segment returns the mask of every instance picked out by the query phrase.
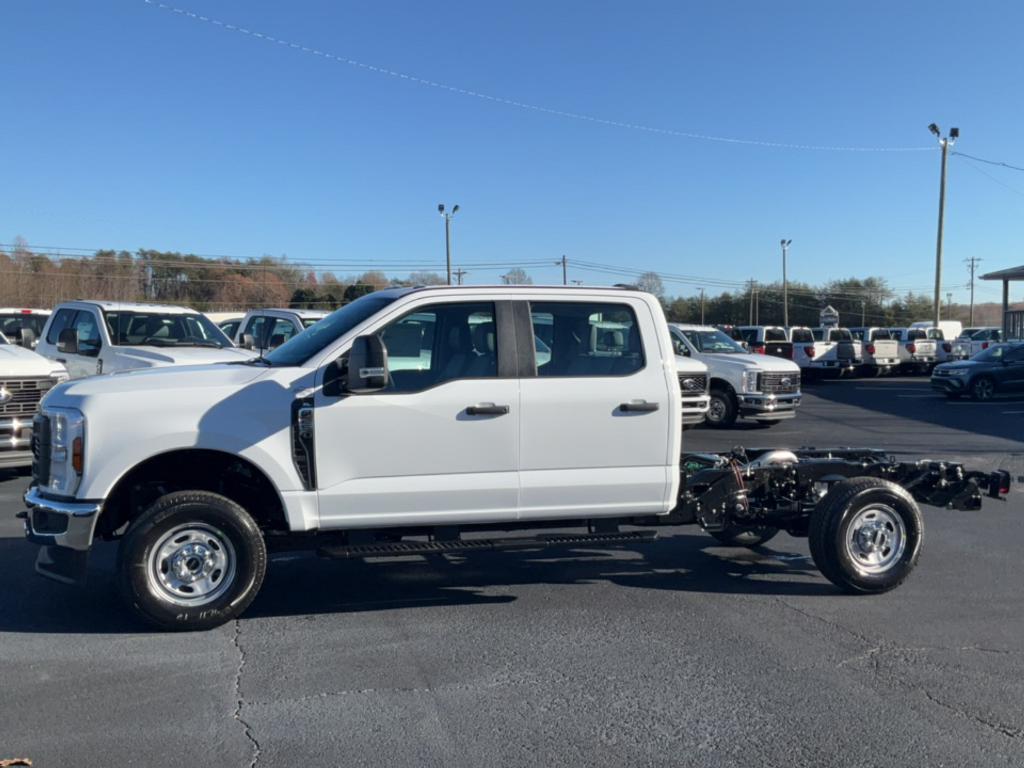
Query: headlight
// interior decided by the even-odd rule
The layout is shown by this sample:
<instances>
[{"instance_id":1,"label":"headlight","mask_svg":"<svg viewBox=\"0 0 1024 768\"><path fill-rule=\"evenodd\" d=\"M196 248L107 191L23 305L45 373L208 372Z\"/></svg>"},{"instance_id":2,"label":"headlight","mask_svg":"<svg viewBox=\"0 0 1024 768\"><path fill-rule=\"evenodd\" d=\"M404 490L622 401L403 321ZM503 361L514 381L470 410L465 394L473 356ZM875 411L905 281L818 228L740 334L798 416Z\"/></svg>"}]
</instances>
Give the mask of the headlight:
<instances>
[{"instance_id":1,"label":"headlight","mask_svg":"<svg viewBox=\"0 0 1024 768\"><path fill-rule=\"evenodd\" d=\"M50 464L45 486L46 490L62 496L73 496L79 485L84 467L84 437L85 418L79 410L67 408L44 409L43 414L49 419L50 433Z\"/></svg>"},{"instance_id":2,"label":"headlight","mask_svg":"<svg viewBox=\"0 0 1024 768\"><path fill-rule=\"evenodd\" d=\"M968 369L964 368L951 368L947 370L948 374L954 376L964 376L968 374Z\"/></svg>"},{"instance_id":3,"label":"headlight","mask_svg":"<svg viewBox=\"0 0 1024 768\"><path fill-rule=\"evenodd\" d=\"M49 377L53 379L59 383L69 380L69 375L66 370L55 370L50 372Z\"/></svg>"},{"instance_id":4,"label":"headlight","mask_svg":"<svg viewBox=\"0 0 1024 768\"><path fill-rule=\"evenodd\" d=\"M756 392L758 389L758 378L759 372L755 370L751 371L747 371L743 372L742 387L745 392Z\"/></svg>"}]
</instances>

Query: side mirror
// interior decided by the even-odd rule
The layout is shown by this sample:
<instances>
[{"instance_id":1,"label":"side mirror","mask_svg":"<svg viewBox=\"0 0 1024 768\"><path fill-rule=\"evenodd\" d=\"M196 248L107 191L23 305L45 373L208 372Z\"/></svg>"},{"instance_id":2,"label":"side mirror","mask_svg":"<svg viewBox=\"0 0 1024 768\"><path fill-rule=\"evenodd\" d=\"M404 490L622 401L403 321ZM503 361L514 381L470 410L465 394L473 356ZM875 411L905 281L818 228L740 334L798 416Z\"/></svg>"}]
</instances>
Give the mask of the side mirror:
<instances>
[{"instance_id":1,"label":"side mirror","mask_svg":"<svg viewBox=\"0 0 1024 768\"><path fill-rule=\"evenodd\" d=\"M35 348L37 339L34 332L28 328L23 328L21 332L20 345L30 350Z\"/></svg>"},{"instance_id":2,"label":"side mirror","mask_svg":"<svg viewBox=\"0 0 1024 768\"><path fill-rule=\"evenodd\" d=\"M689 349L682 341L677 339L673 339L673 343L674 351L676 355L689 357L690 353Z\"/></svg>"},{"instance_id":3,"label":"side mirror","mask_svg":"<svg viewBox=\"0 0 1024 768\"><path fill-rule=\"evenodd\" d=\"M275 334L270 337L268 348L274 349L280 346L285 343L285 338L284 334Z\"/></svg>"},{"instance_id":4,"label":"side mirror","mask_svg":"<svg viewBox=\"0 0 1024 768\"><path fill-rule=\"evenodd\" d=\"M387 352L383 342L377 334L356 337L348 354L348 361L345 390L357 394L374 392L386 388L389 382Z\"/></svg>"},{"instance_id":5,"label":"side mirror","mask_svg":"<svg viewBox=\"0 0 1024 768\"><path fill-rule=\"evenodd\" d=\"M66 328L60 331L58 339L57 349L59 353L68 354L79 354L78 343L78 335L76 330L72 328Z\"/></svg>"},{"instance_id":6,"label":"side mirror","mask_svg":"<svg viewBox=\"0 0 1024 768\"><path fill-rule=\"evenodd\" d=\"M255 349L255 340L252 334L247 333L242 335L241 347L246 349L251 350Z\"/></svg>"}]
</instances>

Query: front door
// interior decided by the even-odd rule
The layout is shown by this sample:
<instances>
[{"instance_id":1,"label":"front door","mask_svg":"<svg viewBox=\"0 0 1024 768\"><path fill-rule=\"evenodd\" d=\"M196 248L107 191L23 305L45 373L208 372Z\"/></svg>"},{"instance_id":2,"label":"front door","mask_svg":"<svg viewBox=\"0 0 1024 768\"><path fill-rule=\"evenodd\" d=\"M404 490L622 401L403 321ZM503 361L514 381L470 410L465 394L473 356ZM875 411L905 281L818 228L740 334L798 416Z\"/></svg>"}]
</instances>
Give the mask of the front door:
<instances>
[{"instance_id":1,"label":"front door","mask_svg":"<svg viewBox=\"0 0 1024 768\"><path fill-rule=\"evenodd\" d=\"M383 391L365 394L324 395L321 387L315 396L316 466L322 528L450 524L514 520L518 509L519 383L514 374L513 340L497 330L512 324L495 322L511 311L506 303L453 301L423 304L375 331L381 334L388 352L389 386Z\"/></svg>"},{"instance_id":2,"label":"front door","mask_svg":"<svg viewBox=\"0 0 1024 768\"><path fill-rule=\"evenodd\" d=\"M529 313L534 335L543 338L547 351L536 359L536 374L521 379L522 415L520 473L520 516L522 520L660 513L668 509L677 476L681 407L672 348L661 349L662 335L649 307L638 299L529 302Z\"/></svg>"}]
</instances>

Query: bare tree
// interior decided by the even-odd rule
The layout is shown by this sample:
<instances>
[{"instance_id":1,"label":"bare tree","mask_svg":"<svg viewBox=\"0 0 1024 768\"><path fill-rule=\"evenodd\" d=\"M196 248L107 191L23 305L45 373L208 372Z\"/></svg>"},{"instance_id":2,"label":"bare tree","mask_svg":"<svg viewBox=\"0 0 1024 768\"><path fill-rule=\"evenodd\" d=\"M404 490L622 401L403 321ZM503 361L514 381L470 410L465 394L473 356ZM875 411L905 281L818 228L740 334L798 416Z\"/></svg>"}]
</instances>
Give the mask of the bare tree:
<instances>
[{"instance_id":1,"label":"bare tree","mask_svg":"<svg viewBox=\"0 0 1024 768\"><path fill-rule=\"evenodd\" d=\"M650 293L661 299L664 295L665 291L662 279L656 272L649 271L642 274L637 281L637 285L639 289Z\"/></svg>"},{"instance_id":2,"label":"bare tree","mask_svg":"<svg viewBox=\"0 0 1024 768\"><path fill-rule=\"evenodd\" d=\"M515 266L502 276L503 283L509 285L532 285L534 280L521 268Z\"/></svg>"}]
</instances>

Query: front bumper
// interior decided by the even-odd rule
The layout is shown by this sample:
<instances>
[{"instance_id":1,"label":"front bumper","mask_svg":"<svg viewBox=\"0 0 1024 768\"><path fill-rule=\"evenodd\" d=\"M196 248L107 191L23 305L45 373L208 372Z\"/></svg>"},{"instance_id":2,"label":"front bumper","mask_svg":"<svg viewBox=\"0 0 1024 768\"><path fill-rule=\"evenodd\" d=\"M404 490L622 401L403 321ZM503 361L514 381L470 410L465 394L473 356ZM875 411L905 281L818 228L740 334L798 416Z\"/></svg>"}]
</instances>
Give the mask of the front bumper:
<instances>
[{"instance_id":1,"label":"front bumper","mask_svg":"<svg viewBox=\"0 0 1024 768\"><path fill-rule=\"evenodd\" d=\"M83 501L68 502L49 498L42 494L37 487L31 486L25 494L24 500L28 508L25 518L25 534L28 541L42 546L36 564L36 571L42 575L67 583L79 583L84 581L89 551L92 544L95 527L102 506L101 502Z\"/></svg>"},{"instance_id":2,"label":"front bumper","mask_svg":"<svg viewBox=\"0 0 1024 768\"><path fill-rule=\"evenodd\" d=\"M740 416L755 418L759 420L766 420L777 421L793 418L796 414L796 408L800 403L801 397L800 393L778 395L770 394L751 393L738 396Z\"/></svg>"},{"instance_id":3,"label":"front bumper","mask_svg":"<svg viewBox=\"0 0 1024 768\"><path fill-rule=\"evenodd\" d=\"M931 386L934 390L949 394L962 394L967 392L967 377L939 376L933 376L931 379Z\"/></svg>"},{"instance_id":4,"label":"front bumper","mask_svg":"<svg viewBox=\"0 0 1024 768\"><path fill-rule=\"evenodd\" d=\"M709 395L705 394L697 397L682 397L682 423L685 425L692 425L704 423L709 407L710 400Z\"/></svg>"}]
</instances>

